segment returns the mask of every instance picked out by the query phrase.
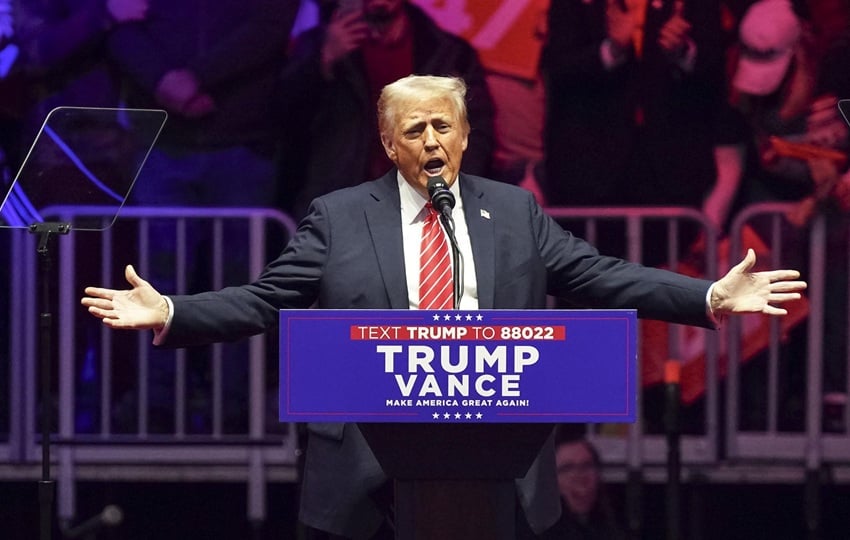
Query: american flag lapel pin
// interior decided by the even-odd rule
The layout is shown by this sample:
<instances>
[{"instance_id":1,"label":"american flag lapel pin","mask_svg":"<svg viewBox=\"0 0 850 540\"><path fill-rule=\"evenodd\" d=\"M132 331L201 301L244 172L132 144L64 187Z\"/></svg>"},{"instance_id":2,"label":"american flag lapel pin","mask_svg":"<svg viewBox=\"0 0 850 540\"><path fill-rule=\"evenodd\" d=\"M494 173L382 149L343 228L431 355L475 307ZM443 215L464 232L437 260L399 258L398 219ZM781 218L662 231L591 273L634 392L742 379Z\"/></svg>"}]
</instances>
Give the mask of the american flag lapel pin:
<instances>
[{"instance_id":1,"label":"american flag lapel pin","mask_svg":"<svg viewBox=\"0 0 850 540\"><path fill-rule=\"evenodd\" d=\"M490 218L490 214L487 210L483 209L481 209L480 212L481 217L482 217L489 220Z\"/></svg>"}]
</instances>

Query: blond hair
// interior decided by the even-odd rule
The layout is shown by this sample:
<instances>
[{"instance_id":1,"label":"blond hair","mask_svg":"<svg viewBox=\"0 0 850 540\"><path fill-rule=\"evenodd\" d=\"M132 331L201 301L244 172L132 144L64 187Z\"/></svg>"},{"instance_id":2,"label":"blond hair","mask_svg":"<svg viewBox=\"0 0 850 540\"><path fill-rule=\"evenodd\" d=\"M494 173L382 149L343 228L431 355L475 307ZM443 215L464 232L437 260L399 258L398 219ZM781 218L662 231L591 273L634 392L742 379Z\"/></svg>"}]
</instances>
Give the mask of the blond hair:
<instances>
[{"instance_id":1,"label":"blond hair","mask_svg":"<svg viewBox=\"0 0 850 540\"><path fill-rule=\"evenodd\" d=\"M438 97L445 97L451 102L466 133L470 130L467 114L466 99L467 85L461 78L445 76L417 75L409 75L385 86L382 90L377 105L378 125L381 136L390 136L395 123L399 107L403 104Z\"/></svg>"}]
</instances>

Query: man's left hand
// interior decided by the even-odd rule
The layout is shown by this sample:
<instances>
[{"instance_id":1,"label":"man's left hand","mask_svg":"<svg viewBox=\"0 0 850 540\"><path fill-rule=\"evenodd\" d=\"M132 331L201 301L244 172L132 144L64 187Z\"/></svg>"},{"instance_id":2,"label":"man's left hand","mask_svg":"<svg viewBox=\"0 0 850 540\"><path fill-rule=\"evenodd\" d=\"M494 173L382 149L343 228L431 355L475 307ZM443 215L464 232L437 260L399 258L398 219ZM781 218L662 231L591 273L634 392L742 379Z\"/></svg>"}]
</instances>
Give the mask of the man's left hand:
<instances>
[{"instance_id":1,"label":"man's left hand","mask_svg":"<svg viewBox=\"0 0 850 540\"><path fill-rule=\"evenodd\" d=\"M800 299L801 293L807 286L805 281L798 280L800 273L795 270L776 270L760 272L751 272L757 260L753 249L749 249L744 259L713 285L710 301L710 306L713 314L718 317L728 314L761 313L772 315L785 315L788 311L775 305Z\"/></svg>"}]
</instances>

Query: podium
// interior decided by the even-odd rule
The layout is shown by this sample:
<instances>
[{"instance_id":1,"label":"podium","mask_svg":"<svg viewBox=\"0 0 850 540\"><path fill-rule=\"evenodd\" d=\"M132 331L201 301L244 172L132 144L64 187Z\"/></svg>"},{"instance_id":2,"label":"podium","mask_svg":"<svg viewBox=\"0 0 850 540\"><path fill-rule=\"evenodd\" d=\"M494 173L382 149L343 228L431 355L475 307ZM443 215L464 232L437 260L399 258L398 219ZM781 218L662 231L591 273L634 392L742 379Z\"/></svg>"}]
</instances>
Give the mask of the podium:
<instances>
[{"instance_id":1,"label":"podium","mask_svg":"<svg viewBox=\"0 0 850 540\"><path fill-rule=\"evenodd\" d=\"M514 480L525 476L553 429L551 423L499 424L442 424L359 423L359 427L387 476L394 479L397 539L451 539L514 540Z\"/></svg>"},{"instance_id":2,"label":"podium","mask_svg":"<svg viewBox=\"0 0 850 540\"><path fill-rule=\"evenodd\" d=\"M280 420L290 422L356 422L379 465L394 484L396 538L402 540L515 539L516 480L525 477L546 444L556 422L634 422L636 406L636 313L630 310L574 310L476 311L282 310L280 328Z\"/></svg>"}]
</instances>

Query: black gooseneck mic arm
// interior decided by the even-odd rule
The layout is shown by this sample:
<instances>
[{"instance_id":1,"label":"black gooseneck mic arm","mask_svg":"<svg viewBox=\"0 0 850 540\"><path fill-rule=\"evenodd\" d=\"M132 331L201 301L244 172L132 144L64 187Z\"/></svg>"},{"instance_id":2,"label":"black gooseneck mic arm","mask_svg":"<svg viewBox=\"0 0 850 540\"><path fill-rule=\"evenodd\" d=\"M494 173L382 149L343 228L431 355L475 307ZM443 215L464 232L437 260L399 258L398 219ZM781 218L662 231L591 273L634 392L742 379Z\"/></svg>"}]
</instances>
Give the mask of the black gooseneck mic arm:
<instances>
[{"instance_id":1,"label":"black gooseneck mic arm","mask_svg":"<svg viewBox=\"0 0 850 540\"><path fill-rule=\"evenodd\" d=\"M428 178L427 189L433 207L437 211L442 225L448 236L452 250L453 270L453 308L458 310L463 292L462 274L463 260L455 235L455 226L452 216L452 210L455 204L455 197L442 177L436 176Z\"/></svg>"}]
</instances>

